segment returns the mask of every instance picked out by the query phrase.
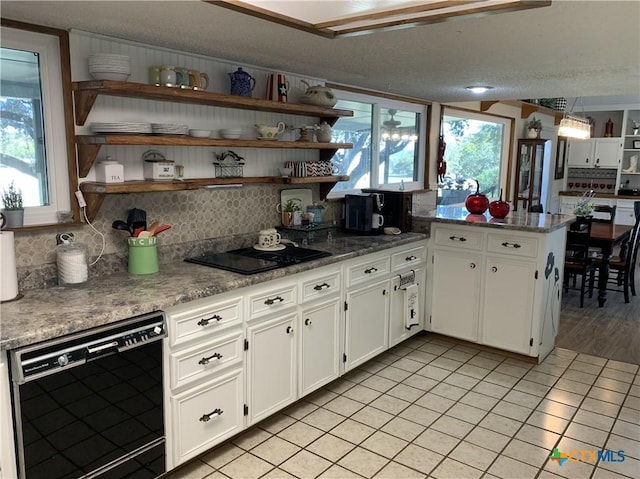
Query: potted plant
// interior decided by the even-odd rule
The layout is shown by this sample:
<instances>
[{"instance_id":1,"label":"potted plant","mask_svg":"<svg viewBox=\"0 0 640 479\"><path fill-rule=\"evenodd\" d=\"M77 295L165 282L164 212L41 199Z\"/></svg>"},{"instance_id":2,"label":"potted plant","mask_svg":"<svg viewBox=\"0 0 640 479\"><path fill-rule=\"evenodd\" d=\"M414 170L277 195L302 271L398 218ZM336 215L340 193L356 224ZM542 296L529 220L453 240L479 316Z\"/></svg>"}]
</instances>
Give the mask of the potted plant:
<instances>
[{"instance_id":1,"label":"potted plant","mask_svg":"<svg viewBox=\"0 0 640 479\"><path fill-rule=\"evenodd\" d=\"M12 181L8 188L3 190L2 195L2 201L4 206L3 211L6 221L6 228L18 228L23 226L24 211L22 191L16 187L14 181Z\"/></svg>"},{"instance_id":2,"label":"potted plant","mask_svg":"<svg viewBox=\"0 0 640 479\"><path fill-rule=\"evenodd\" d=\"M594 208L594 203L593 199L594 193L593 191L589 191L582 196L578 201L572 213L577 216L583 216L587 217L592 215Z\"/></svg>"},{"instance_id":3,"label":"potted plant","mask_svg":"<svg viewBox=\"0 0 640 479\"><path fill-rule=\"evenodd\" d=\"M293 220L294 212L300 211L300 206L301 200L296 198L290 198L282 207L282 226L290 226L293 224Z\"/></svg>"},{"instance_id":4,"label":"potted plant","mask_svg":"<svg viewBox=\"0 0 640 479\"><path fill-rule=\"evenodd\" d=\"M542 121L538 119L537 120L535 116L526 123L527 133L528 138L540 138L540 132L542 129Z\"/></svg>"}]
</instances>

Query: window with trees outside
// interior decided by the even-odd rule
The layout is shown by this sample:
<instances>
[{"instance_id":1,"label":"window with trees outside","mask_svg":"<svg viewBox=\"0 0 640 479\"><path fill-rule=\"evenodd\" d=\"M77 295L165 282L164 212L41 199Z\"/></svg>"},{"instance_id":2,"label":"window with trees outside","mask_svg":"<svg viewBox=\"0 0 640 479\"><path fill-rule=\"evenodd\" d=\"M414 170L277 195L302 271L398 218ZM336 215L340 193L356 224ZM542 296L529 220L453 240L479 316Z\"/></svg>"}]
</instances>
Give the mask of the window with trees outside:
<instances>
[{"instance_id":1,"label":"window with trees outside","mask_svg":"<svg viewBox=\"0 0 640 479\"><path fill-rule=\"evenodd\" d=\"M443 113L441 125L441 142L444 141L444 161L446 165L446 173L438 176L438 186L437 205L463 206L466 198L470 193L475 193L477 180L481 192L491 199L497 198L500 194L500 188L507 183L505 166L508 161L511 120L489 115L446 108Z\"/></svg>"},{"instance_id":2,"label":"window with trees outside","mask_svg":"<svg viewBox=\"0 0 640 479\"><path fill-rule=\"evenodd\" d=\"M70 211L65 124L59 38L49 34L4 27L1 28L2 44L0 51L0 172L0 191L6 191L11 184L22 192L25 211L25 225L32 225L58 222L57 211Z\"/></svg>"},{"instance_id":3,"label":"window with trees outside","mask_svg":"<svg viewBox=\"0 0 640 479\"><path fill-rule=\"evenodd\" d=\"M354 148L339 150L334 156L332 160L340 175L349 175L349 181L337 183L329 195L330 198L340 197L347 193L356 192L363 188L387 188L397 190L404 189L408 190L422 188L424 172L425 130L427 106L405 102L394 101L378 97L340 92L336 92L340 99L335 107L354 111L354 117L341 117L333 127L332 141L352 143Z\"/></svg>"}]
</instances>

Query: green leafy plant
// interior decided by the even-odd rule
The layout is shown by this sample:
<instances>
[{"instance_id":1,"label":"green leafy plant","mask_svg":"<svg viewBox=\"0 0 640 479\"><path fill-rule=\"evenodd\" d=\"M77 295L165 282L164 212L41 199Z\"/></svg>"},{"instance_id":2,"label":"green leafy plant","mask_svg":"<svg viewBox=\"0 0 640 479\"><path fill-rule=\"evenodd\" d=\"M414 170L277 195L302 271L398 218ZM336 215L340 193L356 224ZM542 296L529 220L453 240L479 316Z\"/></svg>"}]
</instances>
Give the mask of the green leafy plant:
<instances>
[{"instance_id":1,"label":"green leafy plant","mask_svg":"<svg viewBox=\"0 0 640 479\"><path fill-rule=\"evenodd\" d=\"M299 202L301 204L301 200L296 198L292 198L287 201L287 202L283 207L283 211L287 212L291 212L300 210Z\"/></svg>"},{"instance_id":2,"label":"green leafy plant","mask_svg":"<svg viewBox=\"0 0 640 479\"><path fill-rule=\"evenodd\" d=\"M527 129L532 129L538 131L542 130L542 121L538 119L537 120L535 116L525 124Z\"/></svg>"},{"instance_id":3,"label":"green leafy plant","mask_svg":"<svg viewBox=\"0 0 640 479\"><path fill-rule=\"evenodd\" d=\"M23 209L23 202L22 191L18 188L15 187L14 181L12 181L8 188L3 190L2 197L2 201L6 210Z\"/></svg>"}]
</instances>

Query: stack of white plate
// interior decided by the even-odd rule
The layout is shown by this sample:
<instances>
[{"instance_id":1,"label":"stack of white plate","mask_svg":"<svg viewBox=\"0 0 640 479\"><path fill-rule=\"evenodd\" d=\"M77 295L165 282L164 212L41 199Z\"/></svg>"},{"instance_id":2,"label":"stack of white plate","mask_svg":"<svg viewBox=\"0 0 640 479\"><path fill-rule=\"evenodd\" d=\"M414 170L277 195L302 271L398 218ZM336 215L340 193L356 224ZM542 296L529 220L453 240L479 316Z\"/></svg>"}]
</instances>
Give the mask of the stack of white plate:
<instances>
[{"instance_id":1,"label":"stack of white plate","mask_svg":"<svg viewBox=\"0 0 640 479\"><path fill-rule=\"evenodd\" d=\"M126 133L137 134L148 134L152 133L152 129L151 124L147 123L123 122L101 123L96 122L91 124L91 130L95 133L118 134Z\"/></svg>"},{"instance_id":2,"label":"stack of white plate","mask_svg":"<svg viewBox=\"0 0 640 479\"><path fill-rule=\"evenodd\" d=\"M189 130L188 125L165 124L153 123L151 124L152 132L155 134L180 135L187 135Z\"/></svg>"},{"instance_id":3,"label":"stack of white plate","mask_svg":"<svg viewBox=\"0 0 640 479\"><path fill-rule=\"evenodd\" d=\"M126 81L130 75L130 59L128 55L108 54L93 54L89 56L89 70L93 78L99 80L105 80Z\"/></svg>"}]
</instances>

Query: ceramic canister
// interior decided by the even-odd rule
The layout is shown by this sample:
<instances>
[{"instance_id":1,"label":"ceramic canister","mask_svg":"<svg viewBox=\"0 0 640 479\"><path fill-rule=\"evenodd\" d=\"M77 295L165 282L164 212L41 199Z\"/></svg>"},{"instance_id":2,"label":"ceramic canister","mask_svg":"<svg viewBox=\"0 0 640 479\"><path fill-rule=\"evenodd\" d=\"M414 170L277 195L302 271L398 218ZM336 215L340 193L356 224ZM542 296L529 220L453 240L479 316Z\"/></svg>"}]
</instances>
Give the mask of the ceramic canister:
<instances>
[{"instance_id":1,"label":"ceramic canister","mask_svg":"<svg viewBox=\"0 0 640 479\"><path fill-rule=\"evenodd\" d=\"M267 80L267 84L266 99L272 101L283 102L287 102L287 95L289 87L289 84L285 77L285 75L280 73L273 73L268 75Z\"/></svg>"}]
</instances>

